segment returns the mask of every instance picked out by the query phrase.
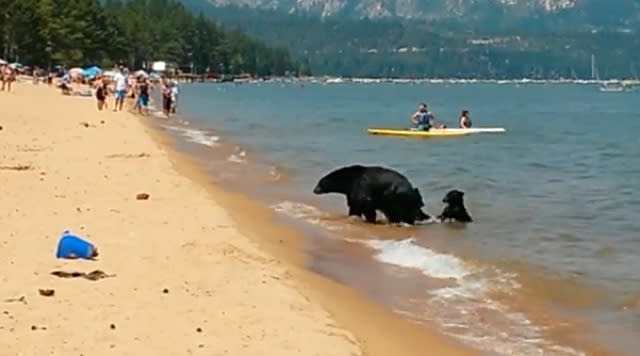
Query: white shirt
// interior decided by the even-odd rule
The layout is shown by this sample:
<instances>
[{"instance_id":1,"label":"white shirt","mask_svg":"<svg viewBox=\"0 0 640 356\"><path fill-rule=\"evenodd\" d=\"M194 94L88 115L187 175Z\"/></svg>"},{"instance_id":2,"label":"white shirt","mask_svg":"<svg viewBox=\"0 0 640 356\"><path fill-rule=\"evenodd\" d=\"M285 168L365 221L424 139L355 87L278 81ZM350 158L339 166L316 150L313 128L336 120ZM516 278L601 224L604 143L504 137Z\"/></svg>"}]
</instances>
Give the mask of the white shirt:
<instances>
[{"instance_id":1,"label":"white shirt","mask_svg":"<svg viewBox=\"0 0 640 356\"><path fill-rule=\"evenodd\" d=\"M117 73L114 77L116 84L116 90L118 91L122 91L127 89L127 81L125 76L121 73Z\"/></svg>"},{"instance_id":2,"label":"white shirt","mask_svg":"<svg viewBox=\"0 0 640 356\"><path fill-rule=\"evenodd\" d=\"M179 92L177 84L174 82L171 87L170 90L171 96L173 101L176 101L177 97Z\"/></svg>"}]
</instances>

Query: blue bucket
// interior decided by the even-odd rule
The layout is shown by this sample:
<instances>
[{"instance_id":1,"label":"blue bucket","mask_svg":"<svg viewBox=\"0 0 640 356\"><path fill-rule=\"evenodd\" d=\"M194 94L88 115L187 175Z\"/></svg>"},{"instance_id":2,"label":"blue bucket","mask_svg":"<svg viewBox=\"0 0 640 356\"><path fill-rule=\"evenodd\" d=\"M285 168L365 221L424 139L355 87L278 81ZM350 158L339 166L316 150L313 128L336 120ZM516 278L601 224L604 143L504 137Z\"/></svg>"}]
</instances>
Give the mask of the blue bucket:
<instances>
[{"instance_id":1,"label":"blue bucket","mask_svg":"<svg viewBox=\"0 0 640 356\"><path fill-rule=\"evenodd\" d=\"M91 259L97 256L97 251L94 245L87 241L77 236L73 235L68 231L64 231L58 243L56 255L57 258L74 258Z\"/></svg>"}]
</instances>

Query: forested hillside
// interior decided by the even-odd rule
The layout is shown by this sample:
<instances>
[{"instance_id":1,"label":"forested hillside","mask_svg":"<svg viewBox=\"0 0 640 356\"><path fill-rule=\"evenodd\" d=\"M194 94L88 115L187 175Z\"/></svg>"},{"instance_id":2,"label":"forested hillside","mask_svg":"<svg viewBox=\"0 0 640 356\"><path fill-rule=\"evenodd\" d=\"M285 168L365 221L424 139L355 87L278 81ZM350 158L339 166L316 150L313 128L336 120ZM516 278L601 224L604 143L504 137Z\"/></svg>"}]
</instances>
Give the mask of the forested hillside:
<instances>
[{"instance_id":1,"label":"forested hillside","mask_svg":"<svg viewBox=\"0 0 640 356\"><path fill-rule=\"evenodd\" d=\"M215 22L209 17L194 15L179 2L172 0L133 0L129 1L111 0L0 0L0 6L4 16L0 16L0 56L8 60L46 67L53 65L79 66L90 65L110 66L114 64L125 64L135 69L150 61L161 60L174 62L188 68L192 63L196 72L202 72L208 69L228 73L248 73L262 75L280 75L299 68L291 59L287 50L280 48L271 48L262 42L250 38L241 32L228 30Z\"/></svg>"}]
</instances>

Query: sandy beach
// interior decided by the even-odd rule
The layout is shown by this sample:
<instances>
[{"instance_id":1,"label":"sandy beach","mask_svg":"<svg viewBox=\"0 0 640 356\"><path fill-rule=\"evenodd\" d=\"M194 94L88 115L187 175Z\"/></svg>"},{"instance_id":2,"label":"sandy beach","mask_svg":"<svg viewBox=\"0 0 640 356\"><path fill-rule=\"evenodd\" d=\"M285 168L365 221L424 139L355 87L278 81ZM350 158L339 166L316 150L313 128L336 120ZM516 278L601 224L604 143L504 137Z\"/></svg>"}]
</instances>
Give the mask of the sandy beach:
<instances>
[{"instance_id":1,"label":"sandy beach","mask_svg":"<svg viewBox=\"0 0 640 356\"><path fill-rule=\"evenodd\" d=\"M67 97L46 86L17 83L14 93L0 93L0 240L1 278L0 342L6 355L352 355L459 355L471 353L451 341L409 323L360 297L356 292L304 270L300 237L286 227L273 224L267 208L219 188L185 157L172 150L168 142L143 119L127 112L96 111L94 98ZM67 229L95 243L100 255L96 261L55 259L55 248L61 233ZM110 276L104 279L62 278L50 274L54 271L87 272L99 270ZM53 289L54 296L41 296L38 289ZM148 193L149 200L136 200L139 193Z\"/></svg>"}]
</instances>

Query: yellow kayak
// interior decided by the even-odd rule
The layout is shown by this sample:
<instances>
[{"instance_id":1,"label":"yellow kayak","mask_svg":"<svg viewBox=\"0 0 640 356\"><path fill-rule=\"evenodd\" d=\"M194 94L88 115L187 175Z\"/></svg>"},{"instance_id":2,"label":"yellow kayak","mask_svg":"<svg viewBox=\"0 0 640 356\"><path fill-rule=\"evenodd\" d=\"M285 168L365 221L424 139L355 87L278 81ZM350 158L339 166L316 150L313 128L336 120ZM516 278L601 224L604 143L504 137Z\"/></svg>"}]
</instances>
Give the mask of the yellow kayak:
<instances>
[{"instance_id":1,"label":"yellow kayak","mask_svg":"<svg viewBox=\"0 0 640 356\"><path fill-rule=\"evenodd\" d=\"M409 137L454 137L465 136L470 134L470 132L458 131L460 130L453 131L449 131L445 129L432 129L429 131L425 131L405 129L377 128L368 128L367 131L369 134L376 135L402 136Z\"/></svg>"}]
</instances>

